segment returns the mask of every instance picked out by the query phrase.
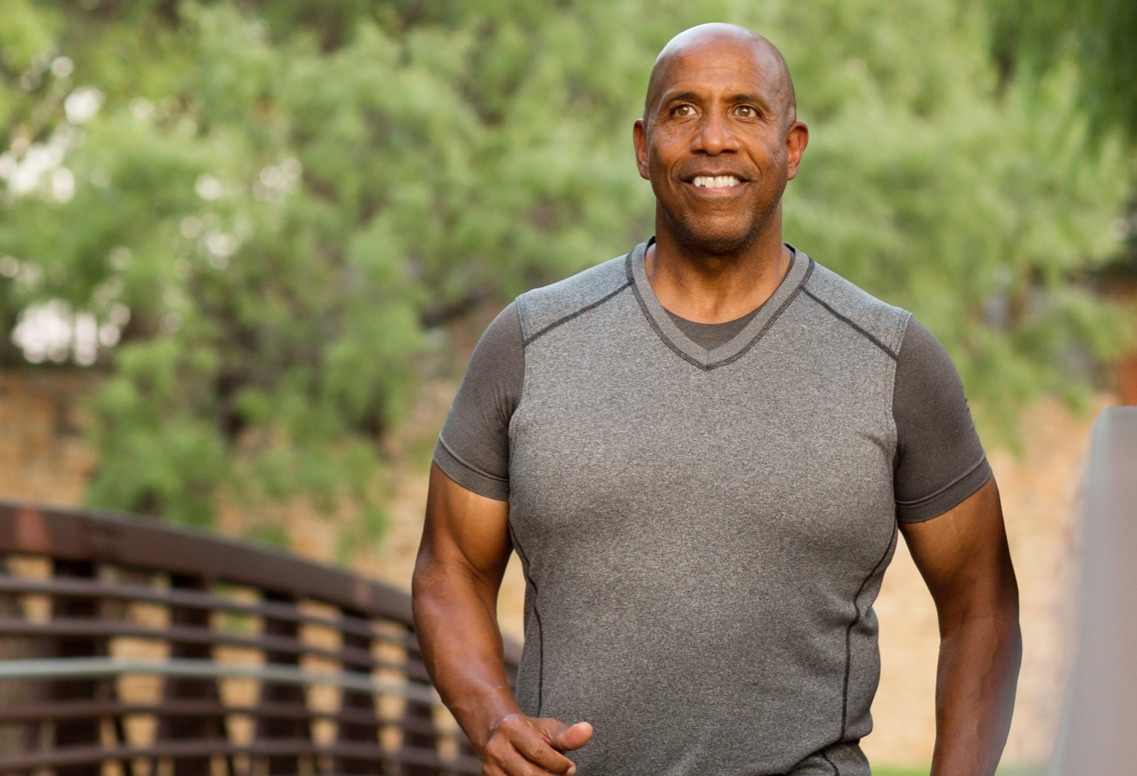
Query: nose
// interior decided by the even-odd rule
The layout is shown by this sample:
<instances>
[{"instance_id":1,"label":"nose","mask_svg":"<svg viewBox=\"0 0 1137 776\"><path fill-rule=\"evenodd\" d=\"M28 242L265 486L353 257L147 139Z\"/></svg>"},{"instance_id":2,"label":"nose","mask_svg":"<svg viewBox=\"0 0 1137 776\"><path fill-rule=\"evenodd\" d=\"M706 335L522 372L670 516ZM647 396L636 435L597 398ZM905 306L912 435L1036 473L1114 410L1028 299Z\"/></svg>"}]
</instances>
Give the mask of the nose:
<instances>
[{"instance_id":1,"label":"nose","mask_svg":"<svg viewBox=\"0 0 1137 776\"><path fill-rule=\"evenodd\" d=\"M693 139L692 150L714 156L726 152L738 151L739 144L728 117L717 111L708 111L702 118L698 131Z\"/></svg>"}]
</instances>

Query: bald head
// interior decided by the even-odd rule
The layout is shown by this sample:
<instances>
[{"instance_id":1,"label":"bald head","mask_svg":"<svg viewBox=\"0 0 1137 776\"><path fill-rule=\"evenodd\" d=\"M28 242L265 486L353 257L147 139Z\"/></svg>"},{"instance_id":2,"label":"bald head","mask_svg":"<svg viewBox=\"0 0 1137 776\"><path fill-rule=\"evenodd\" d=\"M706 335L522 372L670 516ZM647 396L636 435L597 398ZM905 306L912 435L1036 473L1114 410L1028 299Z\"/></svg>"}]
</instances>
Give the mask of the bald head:
<instances>
[{"instance_id":1,"label":"bald head","mask_svg":"<svg viewBox=\"0 0 1137 776\"><path fill-rule=\"evenodd\" d=\"M788 124L796 120L796 97L788 67L781 53L769 40L747 28L728 23L709 23L696 26L680 32L667 43L657 57L652 69L645 98L644 117L648 121L652 113L652 108L658 99L673 65L684 56L693 52L706 50L713 53L717 49L743 47L751 51L755 61L768 79L768 85L778 101Z\"/></svg>"}]
</instances>

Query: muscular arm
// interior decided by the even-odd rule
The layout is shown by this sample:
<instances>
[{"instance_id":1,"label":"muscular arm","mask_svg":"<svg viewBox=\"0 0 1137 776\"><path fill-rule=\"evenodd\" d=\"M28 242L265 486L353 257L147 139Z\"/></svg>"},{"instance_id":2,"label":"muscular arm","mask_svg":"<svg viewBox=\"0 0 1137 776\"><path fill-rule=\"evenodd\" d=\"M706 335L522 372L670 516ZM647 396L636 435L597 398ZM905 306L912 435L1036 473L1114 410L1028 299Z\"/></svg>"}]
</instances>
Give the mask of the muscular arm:
<instances>
[{"instance_id":1,"label":"muscular arm","mask_svg":"<svg viewBox=\"0 0 1137 776\"><path fill-rule=\"evenodd\" d=\"M995 772L1009 729L1021 656L1017 585L1008 549L997 486L992 478L972 496L942 515L923 522L901 524L901 530L936 605L941 639L936 688L936 739L931 776L990 776Z\"/></svg>"},{"instance_id":2,"label":"muscular arm","mask_svg":"<svg viewBox=\"0 0 1137 776\"><path fill-rule=\"evenodd\" d=\"M428 671L443 698L484 762L484 775L535 776L548 773L573 774L576 768L562 752L582 746L592 734L587 722L569 726L556 720L527 718L516 702L504 673L502 639L495 614L498 592L511 549L508 527L508 503L481 496L454 483L434 464L431 471L425 526L413 579L413 604L416 627Z\"/></svg>"}]
</instances>

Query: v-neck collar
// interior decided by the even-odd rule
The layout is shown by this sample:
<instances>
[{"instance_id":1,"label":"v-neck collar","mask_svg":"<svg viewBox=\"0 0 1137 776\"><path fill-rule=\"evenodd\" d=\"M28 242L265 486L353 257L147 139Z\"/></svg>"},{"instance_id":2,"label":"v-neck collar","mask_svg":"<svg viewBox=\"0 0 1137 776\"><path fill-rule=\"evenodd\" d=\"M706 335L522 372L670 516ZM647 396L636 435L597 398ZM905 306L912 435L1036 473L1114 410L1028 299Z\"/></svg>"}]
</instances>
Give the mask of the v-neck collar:
<instances>
[{"instance_id":1,"label":"v-neck collar","mask_svg":"<svg viewBox=\"0 0 1137 776\"><path fill-rule=\"evenodd\" d=\"M680 330L657 299L646 273L645 262L646 250L655 241L651 238L635 247L626 257L626 269L629 282L643 313L658 336L677 355L700 369L707 371L732 363L740 358L756 344L798 294L812 271L814 263L810 257L789 246L792 253L790 266L775 292L762 304L748 324L732 338L712 350L708 350L692 340Z\"/></svg>"}]
</instances>

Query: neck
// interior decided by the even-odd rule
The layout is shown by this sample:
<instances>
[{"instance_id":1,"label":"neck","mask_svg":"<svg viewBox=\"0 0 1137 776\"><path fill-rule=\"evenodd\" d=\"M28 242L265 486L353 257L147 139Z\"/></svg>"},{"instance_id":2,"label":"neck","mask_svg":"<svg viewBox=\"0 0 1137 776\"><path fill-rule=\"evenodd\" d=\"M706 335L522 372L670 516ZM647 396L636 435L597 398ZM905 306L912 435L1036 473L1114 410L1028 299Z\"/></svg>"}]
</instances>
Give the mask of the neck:
<instances>
[{"instance_id":1,"label":"neck","mask_svg":"<svg viewBox=\"0 0 1137 776\"><path fill-rule=\"evenodd\" d=\"M665 309L688 320L703 323L722 323L740 318L763 304L776 290L789 268L792 258L792 251L778 240L775 245L753 246L741 252L722 255L692 252L673 243L664 235L657 235L657 241L648 249L645 259L645 270L654 292Z\"/></svg>"}]
</instances>

